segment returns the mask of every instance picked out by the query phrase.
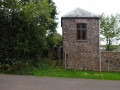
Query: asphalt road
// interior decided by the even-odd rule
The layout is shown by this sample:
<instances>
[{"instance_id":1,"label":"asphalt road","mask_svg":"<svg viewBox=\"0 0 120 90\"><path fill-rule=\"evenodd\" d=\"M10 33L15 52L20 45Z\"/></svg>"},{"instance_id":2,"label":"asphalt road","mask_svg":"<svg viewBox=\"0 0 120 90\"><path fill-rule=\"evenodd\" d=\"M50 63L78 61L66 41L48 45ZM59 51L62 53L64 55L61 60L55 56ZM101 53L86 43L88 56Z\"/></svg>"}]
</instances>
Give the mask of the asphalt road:
<instances>
[{"instance_id":1,"label":"asphalt road","mask_svg":"<svg viewBox=\"0 0 120 90\"><path fill-rule=\"evenodd\" d=\"M49 77L43 77L29 76L13 75L4 74L0 74L0 90L120 90L120 80L103 80L89 79L73 78L65 78Z\"/></svg>"}]
</instances>

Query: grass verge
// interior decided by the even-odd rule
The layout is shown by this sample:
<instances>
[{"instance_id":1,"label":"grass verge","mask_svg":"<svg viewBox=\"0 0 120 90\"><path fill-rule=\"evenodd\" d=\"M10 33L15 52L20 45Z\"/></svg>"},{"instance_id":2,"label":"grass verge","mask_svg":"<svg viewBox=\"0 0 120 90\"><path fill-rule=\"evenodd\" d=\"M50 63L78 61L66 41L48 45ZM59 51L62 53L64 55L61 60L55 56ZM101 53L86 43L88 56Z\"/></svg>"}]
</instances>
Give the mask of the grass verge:
<instances>
[{"instance_id":1,"label":"grass verge","mask_svg":"<svg viewBox=\"0 0 120 90\"><path fill-rule=\"evenodd\" d=\"M67 77L80 78L84 78L99 79L103 79L116 80L120 80L120 72L105 72L91 71L75 70L66 70L59 66L58 61L54 67L52 66L51 65L51 61L52 60L48 59L41 65L40 63L39 67L36 68L34 67L23 68L19 70L8 72L4 72L2 73L16 74L29 75L38 76L42 76L57 77Z\"/></svg>"},{"instance_id":2,"label":"grass verge","mask_svg":"<svg viewBox=\"0 0 120 90\"><path fill-rule=\"evenodd\" d=\"M104 72L94 71L90 71L76 70L66 70L61 67L57 66L60 65L58 63L58 61L54 67L53 68L50 64L50 63L45 64L42 66L45 66L41 69L42 68L33 68L29 73L30 75L39 76L43 76L58 77L67 77L80 78L84 78L99 79L103 79L116 80L120 80L120 72Z\"/></svg>"},{"instance_id":3,"label":"grass verge","mask_svg":"<svg viewBox=\"0 0 120 90\"><path fill-rule=\"evenodd\" d=\"M80 78L84 78L99 79L105 79L116 80L120 80L120 72L104 72L90 71L76 70L66 70L62 68L60 68L56 67L58 68L53 68L41 69L43 70L39 69L36 69L36 68L31 71L32 72L29 72L30 75L39 76L43 76L58 77L69 77Z\"/></svg>"}]
</instances>

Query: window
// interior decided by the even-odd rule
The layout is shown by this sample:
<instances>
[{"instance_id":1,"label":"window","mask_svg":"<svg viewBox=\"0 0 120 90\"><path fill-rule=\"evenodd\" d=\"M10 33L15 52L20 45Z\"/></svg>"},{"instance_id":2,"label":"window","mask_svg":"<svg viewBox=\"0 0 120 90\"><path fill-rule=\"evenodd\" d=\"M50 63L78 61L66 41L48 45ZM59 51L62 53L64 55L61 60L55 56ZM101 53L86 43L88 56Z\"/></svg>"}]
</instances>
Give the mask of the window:
<instances>
[{"instance_id":1,"label":"window","mask_svg":"<svg viewBox=\"0 0 120 90\"><path fill-rule=\"evenodd\" d=\"M86 35L87 25L84 23L80 23L82 24L77 24L77 40L86 40Z\"/></svg>"}]
</instances>

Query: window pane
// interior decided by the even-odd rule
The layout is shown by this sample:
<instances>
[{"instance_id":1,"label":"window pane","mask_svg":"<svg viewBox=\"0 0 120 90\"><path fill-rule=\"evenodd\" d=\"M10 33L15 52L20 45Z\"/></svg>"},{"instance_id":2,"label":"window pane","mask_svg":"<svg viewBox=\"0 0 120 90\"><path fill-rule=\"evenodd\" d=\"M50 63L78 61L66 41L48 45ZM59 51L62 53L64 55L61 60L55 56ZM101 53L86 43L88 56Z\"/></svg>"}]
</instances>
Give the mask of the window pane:
<instances>
[{"instance_id":1,"label":"window pane","mask_svg":"<svg viewBox=\"0 0 120 90\"><path fill-rule=\"evenodd\" d=\"M86 23L79 23L81 24L77 24L77 33L76 37L77 35L77 40L86 40L86 29L87 29L86 25L87 27Z\"/></svg>"},{"instance_id":2,"label":"window pane","mask_svg":"<svg viewBox=\"0 0 120 90\"><path fill-rule=\"evenodd\" d=\"M82 30L82 40L86 40L86 30Z\"/></svg>"},{"instance_id":3,"label":"window pane","mask_svg":"<svg viewBox=\"0 0 120 90\"><path fill-rule=\"evenodd\" d=\"M77 24L77 28L80 28L80 24Z\"/></svg>"},{"instance_id":4,"label":"window pane","mask_svg":"<svg viewBox=\"0 0 120 90\"><path fill-rule=\"evenodd\" d=\"M86 24L82 24L82 27L80 28L85 29L86 28Z\"/></svg>"},{"instance_id":5,"label":"window pane","mask_svg":"<svg viewBox=\"0 0 120 90\"><path fill-rule=\"evenodd\" d=\"M81 34L80 30L77 30L77 39L80 40L81 40Z\"/></svg>"}]
</instances>

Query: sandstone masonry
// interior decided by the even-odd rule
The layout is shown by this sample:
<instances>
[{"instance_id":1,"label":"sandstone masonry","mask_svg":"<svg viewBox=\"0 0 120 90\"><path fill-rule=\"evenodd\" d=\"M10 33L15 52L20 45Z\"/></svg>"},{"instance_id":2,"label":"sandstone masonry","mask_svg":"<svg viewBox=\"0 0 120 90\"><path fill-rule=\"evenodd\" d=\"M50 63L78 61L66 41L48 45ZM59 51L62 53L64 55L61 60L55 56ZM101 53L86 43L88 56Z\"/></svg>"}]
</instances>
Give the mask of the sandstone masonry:
<instances>
[{"instance_id":1,"label":"sandstone masonry","mask_svg":"<svg viewBox=\"0 0 120 90\"><path fill-rule=\"evenodd\" d=\"M120 73L120 52L112 51L103 51L101 52L101 56L102 60L101 58L102 62L102 71L119 71Z\"/></svg>"}]
</instances>

